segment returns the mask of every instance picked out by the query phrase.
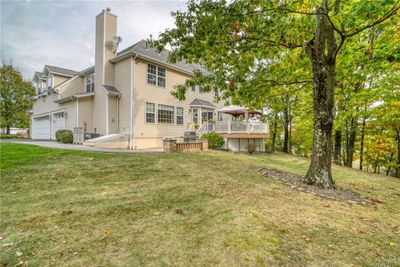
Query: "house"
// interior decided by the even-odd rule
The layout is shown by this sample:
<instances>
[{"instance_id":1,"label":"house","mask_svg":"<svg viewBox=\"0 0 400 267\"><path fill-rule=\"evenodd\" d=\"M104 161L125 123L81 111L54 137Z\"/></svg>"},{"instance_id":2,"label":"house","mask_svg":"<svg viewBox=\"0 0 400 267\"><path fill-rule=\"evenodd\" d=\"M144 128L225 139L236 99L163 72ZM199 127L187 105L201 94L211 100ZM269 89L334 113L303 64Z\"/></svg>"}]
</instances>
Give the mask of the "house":
<instances>
[{"instance_id":1,"label":"house","mask_svg":"<svg viewBox=\"0 0 400 267\"><path fill-rule=\"evenodd\" d=\"M167 61L169 51L165 50L160 53L148 46L146 41L142 40L121 51L117 51L118 42L122 39L117 36L117 17L108 9L102 11L96 18L95 57L95 65L84 70L78 71L47 65L46 64L42 72L35 72L32 80L38 92L33 99L33 107L31 119L31 139L55 139L55 132L60 129L83 129L87 138L93 138L86 141L86 145L102 147L141 149L162 147L162 138L167 137L182 137L186 131L207 132L203 126L217 120L218 110L225 106L220 102L216 102L215 97L218 91L210 92L202 92L200 88L194 87L186 93L186 101L179 101L170 94L175 85L181 84L192 77L194 71L201 66L180 62L172 64ZM218 121L224 121L229 120L229 114L219 116ZM267 131L258 133L266 137Z\"/></svg>"}]
</instances>

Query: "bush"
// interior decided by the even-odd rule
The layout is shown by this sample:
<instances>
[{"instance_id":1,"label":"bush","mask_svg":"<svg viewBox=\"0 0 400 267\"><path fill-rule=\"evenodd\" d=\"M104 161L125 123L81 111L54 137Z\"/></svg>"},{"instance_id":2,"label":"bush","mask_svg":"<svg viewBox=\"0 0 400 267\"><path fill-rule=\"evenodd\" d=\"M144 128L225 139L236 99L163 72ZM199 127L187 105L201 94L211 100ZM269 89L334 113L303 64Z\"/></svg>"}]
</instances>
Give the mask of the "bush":
<instances>
[{"instance_id":1,"label":"bush","mask_svg":"<svg viewBox=\"0 0 400 267\"><path fill-rule=\"evenodd\" d=\"M65 131L60 134L59 133L59 138L62 143L67 144L71 144L73 141L73 133L71 131L67 130L65 130Z\"/></svg>"},{"instance_id":2,"label":"bush","mask_svg":"<svg viewBox=\"0 0 400 267\"><path fill-rule=\"evenodd\" d=\"M61 142L60 135L65 132L70 132L71 134L73 133L69 130L64 129L60 130L57 130L55 134L56 140L60 142Z\"/></svg>"},{"instance_id":3,"label":"bush","mask_svg":"<svg viewBox=\"0 0 400 267\"><path fill-rule=\"evenodd\" d=\"M247 149L250 155L251 154L254 152L255 152L256 148L256 146L253 142L249 142L251 143L248 143Z\"/></svg>"},{"instance_id":4,"label":"bush","mask_svg":"<svg viewBox=\"0 0 400 267\"><path fill-rule=\"evenodd\" d=\"M202 136L203 139L207 139L208 141L208 147L211 149L217 149L222 147L224 143L224 141L223 137L216 133L210 132L211 133L207 133Z\"/></svg>"},{"instance_id":5,"label":"bush","mask_svg":"<svg viewBox=\"0 0 400 267\"><path fill-rule=\"evenodd\" d=\"M0 137L0 139L7 139L20 138L18 135L14 134L1 134Z\"/></svg>"}]
</instances>

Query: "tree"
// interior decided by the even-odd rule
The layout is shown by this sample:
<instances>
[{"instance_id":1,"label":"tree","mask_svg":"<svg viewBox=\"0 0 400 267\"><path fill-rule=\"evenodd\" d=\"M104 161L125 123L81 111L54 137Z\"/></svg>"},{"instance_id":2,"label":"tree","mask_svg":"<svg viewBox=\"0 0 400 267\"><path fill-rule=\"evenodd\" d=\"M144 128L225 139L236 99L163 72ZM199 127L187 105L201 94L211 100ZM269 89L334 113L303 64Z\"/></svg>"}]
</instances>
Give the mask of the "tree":
<instances>
[{"instance_id":1,"label":"tree","mask_svg":"<svg viewBox=\"0 0 400 267\"><path fill-rule=\"evenodd\" d=\"M18 70L14 69L12 65L3 64L3 65L0 69L0 128L6 128L6 133L10 135L10 127L16 127L25 128L29 127L29 118L28 111L32 108L31 98L34 94L35 90L31 83L24 80L21 74Z\"/></svg>"},{"instance_id":2,"label":"tree","mask_svg":"<svg viewBox=\"0 0 400 267\"><path fill-rule=\"evenodd\" d=\"M202 64L208 72L196 72L193 79L177 87L174 95L183 100L186 90L196 84L203 84L204 90L220 89L225 97L237 96L246 105L255 107L263 103L265 91L277 86L306 82L308 81L294 79L274 80L268 74L270 63L280 62L280 58L295 49L305 52L308 58L313 85L313 111L314 115L313 138L313 149L310 167L304 179L305 183L327 188L335 188L331 173L332 131L334 116L334 90L336 82L336 60L345 41L374 26L383 23L392 18L400 8L400 0L369 1L333 1L325 0L303 1L280 0L262 1L239 0L227 2L223 0L217 1L206 0L198 2L190 0L187 5L187 11L178 11L173 13L176 27L161 34L159 40L152 43L160 50L169 44L171 48L170 61L174 62L185 60L190 63ZM286 66L280 65L282 71Z\"/></svg>"}]
</instances>

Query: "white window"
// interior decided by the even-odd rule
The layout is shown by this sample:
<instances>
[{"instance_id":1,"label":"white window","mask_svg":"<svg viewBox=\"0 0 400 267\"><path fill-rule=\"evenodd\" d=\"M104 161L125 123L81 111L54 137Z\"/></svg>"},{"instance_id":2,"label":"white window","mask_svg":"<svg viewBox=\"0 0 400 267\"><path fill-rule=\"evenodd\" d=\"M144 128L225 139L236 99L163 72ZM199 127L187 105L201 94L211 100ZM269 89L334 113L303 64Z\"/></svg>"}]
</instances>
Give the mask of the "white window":
<instances>
[{"instance_id":1,"label":"white window","mask_svg":"<svg viewBox=\"0 0 400 267\"><path fill-rule=\"evenodd\" d=\"M192 119L193 117L193 123L197 124L198 122L198 109L193 109L192 111L193 115Z\"/></svg>"},{"instance_id":2,"label":"white window","mask_svg":"<svg viewBox=\"0 0 400 267\"><path fill-rule=\"evenodd\" d=\"M157 85L163 87L167 86L166 85L166 72L165 68L160 67L152 64L148 64L147 80L149 84Z\"/></svg>"},{"instance_id":3,"label":"white window","mask_svg":"<svg viewBox=\"0 0 400 267\"><path fill-rule=\"evenodd\" d=\"M183 107L177 107L176 110L176 123L182 125L183 125L184 119L184 111Z\"/></svg>"},{"instance_id":4,"label":"white window","mask_svg":"<svg viewBox=\"0 0 400 267\"><path fill-rule=\"evenodd\" d=\"M94 92L95 81L95 77L94 74L89 74L87 77L86 92Z\"/></svg>"},{"instance_id":5,"label":"white window","mask_svg":"<svg viewBox=\"0 0 400 267\"><path fill-rule=\"evenodd\" d=\"M155 104L153 103L146 102L146 123L155 123Z\"/></svg>"},{"instance_id":6,"label":"white window","mask_svg":"<svg viewBox=\"0 0 400 267\"><path fill-rule=\"evenodd\" d=\"M158 107L158 117L157 115L158 123L174 124L174 106L171 106L159 104Z\"/></svg>"},{"instance_id":7,"label":"white window","mask_svg":"<svg viewBox=\"0 0 400 267\"><path fill-rule=\"evenodd\" d=\"M52 88L53 83L52 82L52 75L49 75L47 79L47 87L48 89Z\"/></svg>"}]
</instances>

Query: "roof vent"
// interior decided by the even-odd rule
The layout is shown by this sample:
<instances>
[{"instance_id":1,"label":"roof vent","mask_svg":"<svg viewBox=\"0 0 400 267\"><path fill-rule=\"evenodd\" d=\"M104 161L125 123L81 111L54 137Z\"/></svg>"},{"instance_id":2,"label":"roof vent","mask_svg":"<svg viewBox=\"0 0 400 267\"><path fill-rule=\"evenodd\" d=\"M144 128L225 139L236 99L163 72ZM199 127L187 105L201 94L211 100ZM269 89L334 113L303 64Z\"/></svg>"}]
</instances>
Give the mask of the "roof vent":
<instances>
[{"instance_id":1,"label":"roof vent","mask_svg":"<svg viewBox=\"0 0 400 267\"><path fill-rule=\"evenodd\" d=\"M108 6L106 9L107 12L110 12L111 10L110 6L109 8Z\"/></svg>"}]
</instances>

